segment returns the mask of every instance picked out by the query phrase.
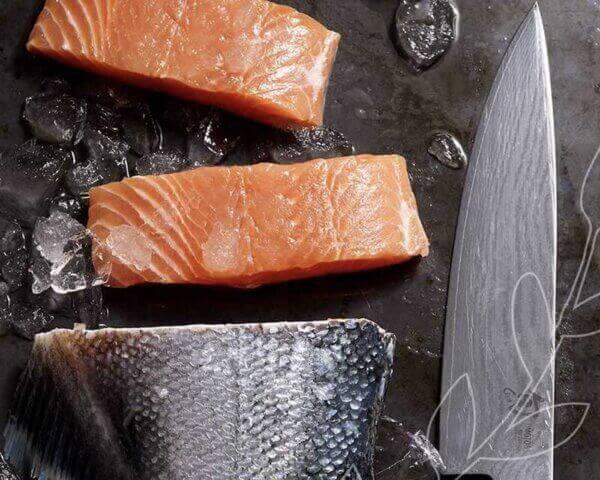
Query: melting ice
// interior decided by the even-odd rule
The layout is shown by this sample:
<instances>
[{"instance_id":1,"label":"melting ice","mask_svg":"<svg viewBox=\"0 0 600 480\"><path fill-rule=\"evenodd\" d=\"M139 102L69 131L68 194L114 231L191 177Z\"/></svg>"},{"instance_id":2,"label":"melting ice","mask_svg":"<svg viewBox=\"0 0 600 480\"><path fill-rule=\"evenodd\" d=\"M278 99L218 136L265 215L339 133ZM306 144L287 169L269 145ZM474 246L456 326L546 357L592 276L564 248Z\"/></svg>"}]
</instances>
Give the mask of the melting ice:
<instances>
[{"instance_id":1,"label":"melting ice","mask_svg":"<svg viewBox=\"0 0 600 480\"><path fill-rule=\"evenodd\" d=\"M442 164L453 169L459 169L467 165L467 156L461 144L455 136L447 132L437 132L432 138L427 151Z\"/></svg>"},{"instance_id":2,"label":"melting ice","mask_svg":"<svg viewBox=\"0 0 600 480\"><path fill-rule=\"evenodd\" d=\"M60 211L53 211L48 218L40 218L36 223L32 238L32 259L30 270L33 277L32 290L36 295L50 288L59 293L67 293L85 289L103 282L96 276L91 260L91 237L84 226L68 215Z\"/></svg>"},{"instance_id":3,"label":"melting ice","mask_svg":"<svg viewBox=\"0 0 600 480\"><path fill-rule=\"evenodd\" d=\"M448 51L456 36L457 32L458 11L452 0L401 0L396 13L395 21L394 40L401 54L406 57L413 67L419 70L423 70L431 66L436 62Z\"/></svg>"}]
</instances>

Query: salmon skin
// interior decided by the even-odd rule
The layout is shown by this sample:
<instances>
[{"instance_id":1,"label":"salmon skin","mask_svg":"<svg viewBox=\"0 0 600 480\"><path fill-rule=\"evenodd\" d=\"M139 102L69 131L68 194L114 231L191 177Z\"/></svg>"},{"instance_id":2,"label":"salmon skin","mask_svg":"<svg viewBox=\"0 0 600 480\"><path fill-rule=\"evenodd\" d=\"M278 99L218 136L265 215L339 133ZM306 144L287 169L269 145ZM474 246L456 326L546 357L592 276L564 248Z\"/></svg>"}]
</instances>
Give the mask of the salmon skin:
<instances>
[{"instance_id":1,"label":"salmon skin","mask_svg":"<svg viewBox=\"0 0 600 480\"><path fill-rule=\"evenodd\" d=\"M182 98L216 106L255 120L280 127L317 126L322 124L326 91L340 36L329 30L313 19L291 8L260 0L47 0L26 45L29 51L53 58L66 64L146 88L165 92Z\"/></svg>"},{"instance_id":2,"label":"salmon skin","mask_svg":"<svg viewBox=\"0 0 600 480\"><path fill-rule=\"evenodd\" d=\"M20 480L17 476L13 471L9 464L7 464L1 452L0 455L0 480Z\"/></svg>"},{"instance_id":3,"label":"salmon skin","mask_svg":"<svg viewBox=\"0 0 600 480\"><path fill-rule=\"evenodd\" d=\"M237 287L254 287L265 284L321 275L370 269L404 262L416 256L428 255L428 241L419 218L404 159L394 155L360 155L288 165L262 164L239 167L207 167L171 174L130 178L90 190L89 227L93 236L93 260L98 274L107 279L110 286L123 287L146 283L165 283L223 285Z\"/></svg>"},{"instance_id":4,"label":"salmon skin","mask_svg":"<svg viewBox=\"0 0 600 480\"><path fill-rule=\"evenodd\" d=\"M372 462L378 420L393 358L394 337L367 320L331 320L322 322L147 328L143 329L59 330L36 336L28 365L21 379L5 436L7 457L21 474L43 479L82 480L306 480L373 479Z\"/></svg>"}]
</instances>

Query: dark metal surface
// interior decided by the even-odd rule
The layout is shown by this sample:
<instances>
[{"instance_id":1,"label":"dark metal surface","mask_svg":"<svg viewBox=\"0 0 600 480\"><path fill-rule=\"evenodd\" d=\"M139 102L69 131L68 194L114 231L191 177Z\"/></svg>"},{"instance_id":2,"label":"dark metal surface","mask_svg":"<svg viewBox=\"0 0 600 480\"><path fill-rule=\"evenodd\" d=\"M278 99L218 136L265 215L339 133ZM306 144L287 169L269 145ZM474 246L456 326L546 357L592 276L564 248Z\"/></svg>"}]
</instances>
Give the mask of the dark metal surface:
<instances>
[{"instance_id":1,"label":"dark metal surface","mask_svg":"<svg viewBox=\"0 0 600 480\"><path fill-rule=\"evenodd\" d=\"M389 36L397 0L296 0L288 2L342 34L342 41L331 82L326 111L326 122L345 133L361 152L402 153L407 157L423 220L432 242L432 255L420 262L375 272L292 283L246 292L197 288L143 288L106 292L113 324L126 325L312 320L330 317L368 317L398 335L394 377L390 383L386 414L403 424L382 423L376 470L385 470L378 479L436 478L401 461L407 446L405 431L424 430L438 403L440 387L440 355L447 286L454 232L465 170L453 171L433 161L426 152L431 132L448 128L459 136L470 150L484 101L509 40L533 3L529 0L456 0L461 14L459 40L440 64L418 76L413 75L395 50ZM579 190L599 142L598 113L600 109L600 30L600 3L596 0L545 0L540 3L549 43L555 105L559 162L559 310L566 297L579 266L589 229L579 213ZM592 407L581 428L569 443L556 452L556 478L574 480L594 478L600 468L600 361L600 336L565 340L558 357L557 401L592 402ZM20 142L25 135L19 120L23 98L38 89L42 78L62 71L58 65L28 56L22 48L41 3L37 0L5 0L0 3L0 149ZM0 338L0 428L4 425L14 385L27 357L29 343L11 337ZM588 333L598 327L598 302L590 302L577 309L567 308L561 331L567 334ZM580 412L565 409L557 413L557 437L565 437L578 424ZM593 263L583 291L588 296L600 290L600 275L592 276L598 267Z\"/></svg>"}]
</instances>

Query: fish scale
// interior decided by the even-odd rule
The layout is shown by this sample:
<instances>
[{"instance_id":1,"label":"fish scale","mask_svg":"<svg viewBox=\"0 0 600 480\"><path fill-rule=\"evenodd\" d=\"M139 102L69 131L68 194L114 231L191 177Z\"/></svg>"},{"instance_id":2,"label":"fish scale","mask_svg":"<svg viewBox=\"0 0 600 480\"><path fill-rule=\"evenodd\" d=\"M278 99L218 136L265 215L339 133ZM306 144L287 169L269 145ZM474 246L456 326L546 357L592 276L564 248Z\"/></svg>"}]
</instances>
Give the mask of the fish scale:
<instances>
[{"instance_id":1,"label":"fish scale","mask_svg":"<svg viewBox=\"0 0 600 480\"><path fill-rule=\"evenodd\" d=\"M394 337L367 320L331 320L325 322L148 328L144 329L60 330L37 336L27 370L22 379L6 433L6 455L22 474L47 475L48 479L83 480L193 480L335 480L343 478L373 479L372 462L376 427L391 366Z\"/></svg>"},{"instance_id":2,"label":"fish scale","mask_svg":"<svg viewBox=\"0 0 600 480\"><path fill-rule=\"evenodd\" d=\"M6 463L1 453L0 454L0 480L18 480L16 476L13 472L9 465Z\"/></svg>"}]
</instances>

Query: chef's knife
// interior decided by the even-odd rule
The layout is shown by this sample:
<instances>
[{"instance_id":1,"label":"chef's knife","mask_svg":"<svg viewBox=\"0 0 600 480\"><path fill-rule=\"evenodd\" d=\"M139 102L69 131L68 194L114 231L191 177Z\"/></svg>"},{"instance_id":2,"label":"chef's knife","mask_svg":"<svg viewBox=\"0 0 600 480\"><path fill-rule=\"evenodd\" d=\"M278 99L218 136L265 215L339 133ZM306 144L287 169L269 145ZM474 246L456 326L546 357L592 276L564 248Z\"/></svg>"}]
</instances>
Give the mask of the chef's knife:
<instances>
[{"instance_id":1,"label":"chef's knife","mask_svg":"<svg viewBox=\"0 0 600 480\"><path fill-rule=\"evenodd\" d=\"M553 475L554 330L556 255L556 165L552 101L547 51L541 15L537 3L522 24L508 49L488 97L476 137L466 178L455 243L449 288L443 362L442 400L440 412L440 452L446 468L444 473L457 478L491 478L495 480L551 480Z\"/></svg>"}]
</instances>

